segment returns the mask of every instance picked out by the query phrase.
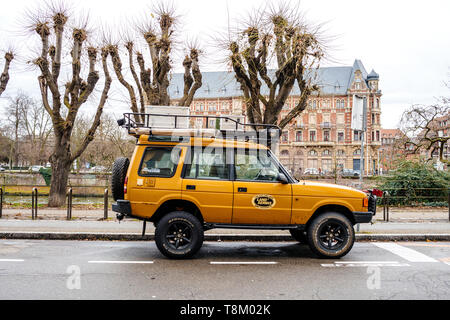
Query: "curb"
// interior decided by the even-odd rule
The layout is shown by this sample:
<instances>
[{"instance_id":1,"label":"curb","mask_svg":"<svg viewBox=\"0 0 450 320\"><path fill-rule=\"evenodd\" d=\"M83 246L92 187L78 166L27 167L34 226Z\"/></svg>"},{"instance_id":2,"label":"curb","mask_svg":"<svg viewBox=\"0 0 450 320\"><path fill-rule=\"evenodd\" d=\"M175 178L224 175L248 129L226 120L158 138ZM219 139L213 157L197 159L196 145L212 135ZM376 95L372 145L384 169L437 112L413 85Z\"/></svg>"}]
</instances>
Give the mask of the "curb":
<instances>
[{"instance_id":1,"label":"curb","mask_svg":"<svg viewBox=\"0 0 450 320\"><path fill-rule=\"evenodd\" d=\"M0 232L0 239L16 239L39 240L90 240L119 241L154 241L154 234L147 234L143 238L141 234L133 233L124 234L116 233L75 233L53 232ZM450 234L356 234L356 241L450 241ZM282 234L265 235L257 234L205 234L204 241L271 241L275 242L294 241L290 235Z\"/></svg>"}]
</instances>

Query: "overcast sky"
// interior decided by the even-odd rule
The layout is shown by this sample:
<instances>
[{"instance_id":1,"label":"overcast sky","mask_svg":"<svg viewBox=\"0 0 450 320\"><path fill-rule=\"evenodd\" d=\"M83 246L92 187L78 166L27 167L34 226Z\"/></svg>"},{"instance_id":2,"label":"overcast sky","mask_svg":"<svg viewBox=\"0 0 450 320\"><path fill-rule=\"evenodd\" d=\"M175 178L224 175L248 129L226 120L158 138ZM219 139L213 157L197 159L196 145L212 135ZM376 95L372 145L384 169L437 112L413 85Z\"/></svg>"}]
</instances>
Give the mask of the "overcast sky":
<instances>
[{"instance_id":1,"label":"overcast sky","mask_svg":"<svg viewBox=\"0 0 450 320\"><path fill-rule=\"evenodd\" d=\"M380 76L380 88L383 92L382 103L382 126L387 129L396 127L405 108L415 103L430 104L435 102L437 97L450 94L449 90L444 86L444 81L450 81L450 0L379 0L375 1L357 0L302 0L300 5L309 21L317 23L326 22L327 34L336 37L330 53L334 60L325 65L352 65L355 59L360 59L369 73L373 68ZM256 0L198 0L171 1L182 15L180 40L197 38L206 53L202 62L202 71L217 70L224 67L213 64L208 53L212 44L211 37L226 30L229 21L232 27L235 20L253 8L262 6L266 1ZM33 41L33 36L24 36L20 29L23 23L26 9L36 7L43 1L16 0L2 2L0 14L0 49L12 44L21 56L20 62L15 67L8 87L0 99L0 106L6 105L6 95L13 96L19 90L25 91L38 98L40 94L36 78L37 73L24 68L24 61L32 55L23 52L23 48L29 51ZM80 11L88 12L92 22L102 21L111 25L118 24L124 26L132 18L151 11L152 1L136 0L79 0L67 2ZM117 85L106 108L108 112L121 110L119 89Z\"/></svg>"}]
</instances>

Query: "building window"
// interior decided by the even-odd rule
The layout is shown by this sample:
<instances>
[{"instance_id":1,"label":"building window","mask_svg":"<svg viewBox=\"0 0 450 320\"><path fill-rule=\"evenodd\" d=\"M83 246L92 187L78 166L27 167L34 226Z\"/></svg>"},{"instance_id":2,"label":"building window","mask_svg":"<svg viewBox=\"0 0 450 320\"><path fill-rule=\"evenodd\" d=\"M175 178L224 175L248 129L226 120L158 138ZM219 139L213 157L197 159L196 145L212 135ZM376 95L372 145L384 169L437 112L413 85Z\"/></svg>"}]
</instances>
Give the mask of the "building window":
<instances>
[{"instance_id":1,"label":"building window","mask_svg":"<svg viewBox=\"0 0 450 320\"><path fill-rule=\"evenodd\" d=\"M329 142L330 140L330 131L328 130L324 130L323 132L324 136L324 140L325 142Z\"/></svg>"},{"instance_id":2,"label":"building window","mask_svg":"<svg viewBox=\"0 0 450 320\"><path fill-rule=\"evenodd\" d=\"M286 131L282 133L281 140L282 143L288 143L288 131L287 133Z\"/></svg>"},{"instance_id":3,"label":"building window","mask_svg":"<svg viewBox=\"0 0 450 320\"><path fill-rule=\"evenodd\" d=\"M309 119L309 123L312 124L316 124L316 114L310 114Z\"/></svg>"},{"instance_id":4,"label":"building window","mask_svg":"<svg viewBox=\"0 0 450 320\"><path fill-rule=\"evenodd\" d=\"M302 140L302 133L303 135L302 131L297 131L296 134L296 142L301 142Z\"/></svg>"},{"instance_id":5,"label":"building window","mask_svg":"<svg viewBox=\"0 0 450 320\"><path fill-rule=\"evenodd\" d=\"M338 132L338 137L337 135L338 141L339 142L344 142L344 132Z\"/></svg>"},{"instance_id":6,"label":"building window","mask_svg":"<svg viewBox=\"0 0 450 320\"><path fill-rule=\"evenodd\" d=\"M343 113L339 113L338 115L337 113L337 124L342 125L345 123L345 115Z\"/></svg>"},{"instance_id":7,"label":"building window","mask_svg":"<svg viewBox=\"0 0 450 320\"><path fill-rule=\"evenodd\" d=\"M378 141L379 143L380 139L380 132L378 129L376 132L376 141Z\"/></svg>"},{"instance_id":8,"label":"building window","mask_svg":"<svg viewBox=\"0 0 450 320\"><path fill-rule=\"evenodd\" d=\"M353 153L354 157L355 156L361 155L361 149L356 149Z\"/></svg>"},{"instance_id":9,"label":"building window","mask_svg":"<svg viewBox=\"0 0 450 320\"><path fill-rule=\"evenodd\" d=\"M309 133L309 138L310 138L309 140L313 142L316 141L316 132L315 130L311 130Z\"/></svg>"},{"instance_id":10,"label":"building window","mask_svg":"<svg viewBox=\"0 0 450 320\"><path fill-rule=\"evenodd\" d=\"M355 129L354 134L353 141L361 141L362 136L362 132L356 131Z\"/></svg>"},{"instance_id":11,"label":"building window","mask_svg":"<svg viewBox=\"0 0 450 320\"><path fill-rule=\"evenodd\" d=\"M281 156L288 157L289 155L289 151L287 150L282 150L281 152Z\"/></svg>"},{"instance_id":12,"label":"building window","mask_svg":"<svg viewBox=\"0 0 450 320\"><path fill-rule=\"evenodd\" d=\"M337 155L340 156L345 156L345 151L341 149L340 148L337 152Z\"/></svg>"},{"instance_id":13,"label":"building window","mask_svg":"<svg viewBox=\"0 0 450 320\"><path fill-rule=\"evenodd\" d=\"M327 149L322 152L322 156L331 156L331 151Z\"/></svg>"},{"instance_id":14,"label":"building window","mask_svg":"<svg viewBox=\"0 0 450 320\"><path fill-rule=\"evenodd\" d=\"M317 152L314 150L310 150L308 154L311 156L317 156Z\"/></svg>"},{"instance_id":15,"label":"building window","mask_svg":"<svg viewBox=\"0 0 450 320\"><path fill-rule=\"evenodd\" d=\"M322 168L324 173L327 173L331 171L332 169L332 160L330 159L323 159L322 162Z\"/></svg>"}]
</instances>

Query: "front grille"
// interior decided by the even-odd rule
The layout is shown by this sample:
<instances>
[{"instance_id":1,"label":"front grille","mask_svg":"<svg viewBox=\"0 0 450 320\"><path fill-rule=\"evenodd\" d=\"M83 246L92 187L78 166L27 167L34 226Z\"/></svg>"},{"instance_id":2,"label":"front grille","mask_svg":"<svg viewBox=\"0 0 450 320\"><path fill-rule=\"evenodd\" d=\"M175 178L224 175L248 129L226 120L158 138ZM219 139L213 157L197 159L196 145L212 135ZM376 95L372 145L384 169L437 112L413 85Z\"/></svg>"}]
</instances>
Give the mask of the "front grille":
<instances>
[{"instance_id":1,"label":"front grille","mask_svg":"<svg viewBox=\"0 0 450 320\"><path fill-rule=\"evenodd\" d=\"M373 195L372 194L369 198L368 203L368 211L373 213L374 216L376 213L376 207L377 197Z\"/></svg>"}]
</instances>

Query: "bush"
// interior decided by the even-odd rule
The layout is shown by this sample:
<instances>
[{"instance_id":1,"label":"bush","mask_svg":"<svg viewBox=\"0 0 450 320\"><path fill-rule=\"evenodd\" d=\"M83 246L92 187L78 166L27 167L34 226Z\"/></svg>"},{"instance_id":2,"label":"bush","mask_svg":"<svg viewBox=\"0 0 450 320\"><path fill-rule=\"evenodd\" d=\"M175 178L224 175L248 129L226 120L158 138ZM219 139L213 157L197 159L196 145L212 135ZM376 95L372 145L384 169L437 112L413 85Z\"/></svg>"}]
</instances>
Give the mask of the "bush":
<instances>
[{"instance_id":1,"label":"bush","mask_svg":"<svg viewBox=\"0 0 450 320\"><path fill-rule=\"evenodd\" d=\"M380 177L378 188L389 193L390 197L390 203L396 205L424 205L436 203L446 203L450 186L450 173L447 171L438 171L432 165L416 161L402 161L397 164L397 169L391 175Z\"/></svg>"}]
</instances>

